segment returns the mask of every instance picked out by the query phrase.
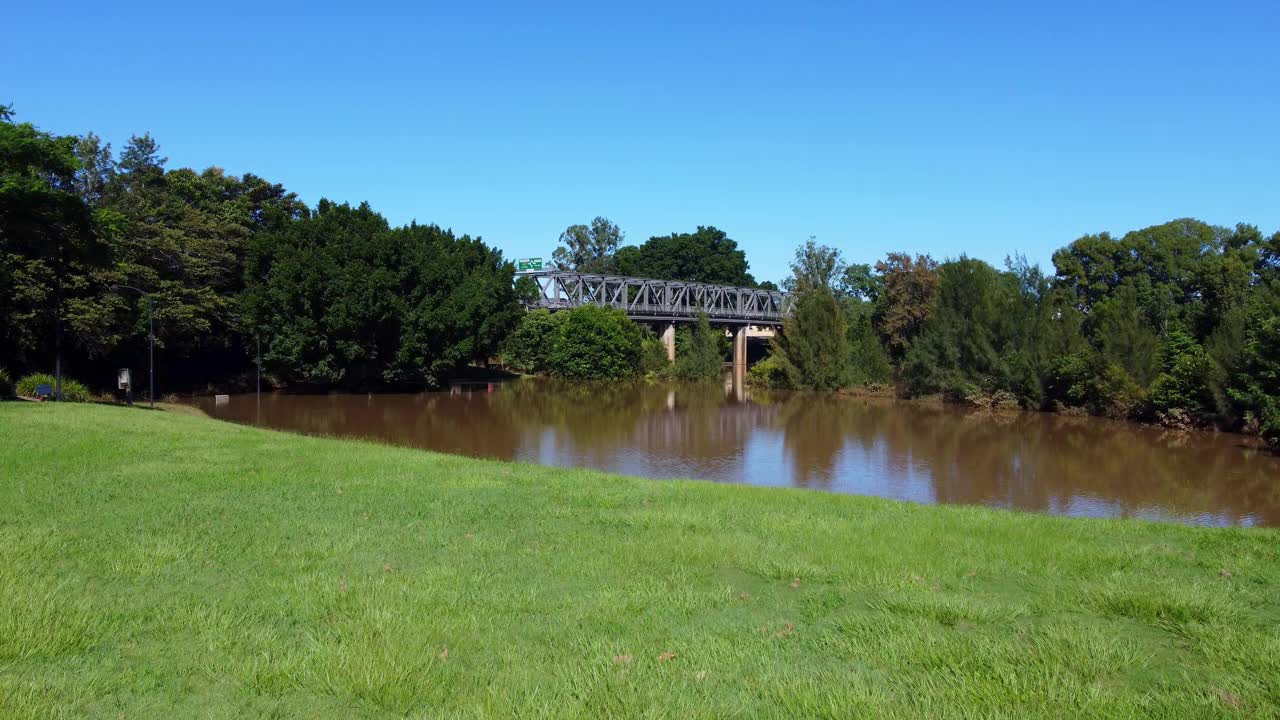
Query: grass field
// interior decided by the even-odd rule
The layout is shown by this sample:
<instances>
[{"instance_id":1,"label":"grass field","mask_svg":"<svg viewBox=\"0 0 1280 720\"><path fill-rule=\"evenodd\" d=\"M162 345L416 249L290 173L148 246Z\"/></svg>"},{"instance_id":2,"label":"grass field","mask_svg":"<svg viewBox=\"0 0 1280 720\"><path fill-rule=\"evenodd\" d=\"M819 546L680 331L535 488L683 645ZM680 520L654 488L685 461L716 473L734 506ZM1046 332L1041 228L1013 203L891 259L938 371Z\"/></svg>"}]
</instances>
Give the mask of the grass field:
<instances>
[{"instance_id":1,"label":"grass field","mask_svg":"<svg viewBox=\"0 0 1280 720\"><path fill-rule=\"evenodd\" d=\"M1077 520L973 508L931 507L815 492L631 479L593 472L489 462L361 443L279 434L176 413L107 407L0 403L0 716L17 718L332 717L779 718L1280 717L1280 532L1197 528L1132 521Z\"/></svg>"}]
</instances>

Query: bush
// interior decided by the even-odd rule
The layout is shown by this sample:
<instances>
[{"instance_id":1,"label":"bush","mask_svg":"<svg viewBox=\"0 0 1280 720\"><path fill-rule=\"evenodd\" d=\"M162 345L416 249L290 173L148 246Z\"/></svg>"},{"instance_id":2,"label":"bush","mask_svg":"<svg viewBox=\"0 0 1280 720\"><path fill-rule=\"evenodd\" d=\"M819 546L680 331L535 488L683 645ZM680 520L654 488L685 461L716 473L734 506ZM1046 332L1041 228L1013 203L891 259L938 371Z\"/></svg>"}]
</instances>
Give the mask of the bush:
<instances>
[{"instance_id":1,"label":"bush","mask_svg":"<svg viewBox=\"0 0 1280 720\"><path fill-rule=\"evenodd\" d=\"M33 373L19 379L16 385L17 394L29 397L35 396L35 390L38 385L46 384L56 389L57 385L56 379L53 375L45 373ZM77 381L64 376L62 380L62 391L63 399L70 402L89 402L93 399L87 387Z\"/></svg>"},{"instance_id":2,"label":"bush","mask_svg":"<svg viewBox=\"0 0 1280 720\"><path fill-rule=\"evenodd\" d=\"M676 377L686 382L709 382L718 380L721 374L722 364L718 339L705 314L700 313L697 321L690 333L684 348L677 355L675 370Z\"/></svg>"},{"instance_id":3,"label":"bush","mask_svg":"<svg viewBox=\"0 0 1280 720\"><path fill-rule=\"evenodd\" d=\"M535 310L525 314L518 325L503 344L502 355L504 363L522 372L534 374L547 372L549 368L549 358L562 328L565 314L557 314L544 310Z\"/></svg>"},{"instance_id":4,"label":"bush","mask_svg":"<svg viewBox=\"0 0 1280 720\"><path fill-rule=\"evenodd\" d=\"M11 377L6 369L0 367L0 399L6 399L12 397L15 393L14 384Z\"/></svg>"},{"instance_id":5,"label":"bush","mask_svg":"<svg viewBox=\"0 0 1280 720\"><path fill-rule=\"evenodd\" d=\"M1162 424L1178 427L1204 423L1215 406L1209 383L1213 370L1209 356L1190 336L1181 331L1173 331L1165 341L1161 349L1161 371L1150 387L1148 395L1150 410Z\"/></svg>"},{"instance_id":6,"label":"bush","mask_svg":"<svg viewBox=\"0 0 1280 720\"><path fill-rule=\"evenodd\" d=\"M1020 407L1018 397L1010 391L1002 389L986 390L970 382L962 382L943 391L944 398L949 402L966 405L977 408L999 410L1014 410Z\"/></svg>"},{"instance_id":7,"label":"bush","mask_svg":"<svg viewBox=\"0 0 1280 720\"><path fill-rule=\"evenodd\" d=\"M630 321L622 310L592 305L585 305L566 312L560 332L548 358L549 371L558 376L574 380L613 379L633 376L640 372L644 334L640 327Z\"/></svg>"},{"instance_id":8,"label":"bush","mask_svg":"<svg viewBox=\"0 0 1280 720\"><path fill-rule=\"evenodd\" d=\"M784 360L779 354L773 354L749 367L747 375L747 381L750 385L782 389L791 388L790 376Z\"/></svg>"},{"instance_id":9,"label":"bush","mask_svg":"<svg viewBox=\"0 0 1280 720\"><path fill-rule=\"evenodd\" d=\"M1098 412L1104 416L1120 419L1131 418L1141 407L1145 400L1145 394L1141 387L1132 379L1127 370L1117 363L1109 363L1100 379L1098 390L1099 399Z\"/></svg>"},{"instance_id":10,"label":"bush","mask_svg":"<svg viewBox=\"0 0 1280 720\"><path fill-rule=\"evenodd\" d=\"M1093 409L1096 399L1094 376L1094 363L1089 354L1081 352L1059 357L1054 362L1045 387L1049 398L1062 406Z\"/></svg>"},{"instance_id":11,"label":"bush","mask_svg":"<svg viewBox=\"0 0 1280 720\"><path fill-rule=\"evenodd\" d=\"M1267 409L1262 419L1261 434L1268 445L1273 451L1280 453L1280 403L1273 403Z\"/></svg>"},{"instance_id":12,"label":"bush","mask_svg":"<svg viewBox=\"0 0 1280 720\"><path fill-rule=\"evenodd\" d=\"M668 358L666 348L661 340L650 332L644 335L641 348L640 372L649 378L666 378L672 374L673 368Z\"/></svg>"}]
</instances>

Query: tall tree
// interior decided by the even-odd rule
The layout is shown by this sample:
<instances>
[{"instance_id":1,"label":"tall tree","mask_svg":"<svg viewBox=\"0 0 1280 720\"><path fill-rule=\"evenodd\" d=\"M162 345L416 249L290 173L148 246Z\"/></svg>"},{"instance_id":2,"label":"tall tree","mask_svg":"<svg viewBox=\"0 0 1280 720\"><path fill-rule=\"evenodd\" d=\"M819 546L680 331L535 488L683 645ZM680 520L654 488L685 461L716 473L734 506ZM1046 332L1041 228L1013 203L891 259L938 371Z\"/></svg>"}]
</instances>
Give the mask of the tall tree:
<instances>
[{"instance_id":1,"label":"tall tree","mask_svg":"<svg viewBox=\"0 0 1280 720\"><path fill-rule=\"evenodd\" d=\"M615 257L616 270L619 274L638 277L739 286L753 286L756 282L749 272L745 254L726 233L712 226L699 226L694 233L676 233L666 236L655 236L636 248L630 246L619 249Z\"/></svg>"},{"instance_id":2,"label":"tall tree","mask_svg":"<svg viewBox=\"0 0 1280 720\"><path fill-rule=\"evenodd\" d=\"M96 207L102 204L116 171L116 166L110 143L104 143L100 137L91 132L77 140L75 150L80 165L75 176L75 188L83 200L91 206Z\"/></svg>"},{"instance_id":3,"label":"tall tree","mask_svg":"<svg viewBox=\"0 0 1280 720\"><path fill-rule=\"evenodd\" d=\"M613 257L625 235L619 227L603 217L597 217L588 225L570 225L561 235L559 239L560 246L555 249L552 256L554 264L559 268L587 272L600 273L612 271Z\"/></svg>"},{"instance_id":4,"label":"tall tree","mask_svg":"<svg viewBox=\"0 0 1280 720\"><path fill-rule=\"evenodd\" d=\"M933 309L939 286L938 263L926 255L917 255L914 259L906 253L890 253L885 260L876 263L876 270L883 278L883 289L880 293L877 302L876 321L891 351L900 356L909 344L921 330Z\"/></svg>"},{"instance_id":5,"label":"tall tree","mask_svg":"<svg viewBox=\"0 0 1280 720\"><path fill-rule=\"evenodd\" d=\"M849 340L846 322L837 300L829 287L815 287L796 294L789 316L784 321L782 332L775 337L773 351L781 363L789 385L796 388L825 391L834 390L847 386L851 380Z\"/></svg>"},{"instance_id":6,"label":"tall tree","mask_svg":"<svg viewBox=\"0 0 1280 720\"><path fill-rule=\"evenodd\" d=\"M1098 347L1109 362L1123 368L1132 380L1140 386L1145 386L1153 380L1159 368L1157 353L1160 339L1152 329L1148 319L1142 315L1139 300L1138 283L1126 282L1117 289L1114 295L1097 305L1095 309L1096 320L1094 335Z\"/></svg>"},{"instance_id":7,"label":"tall tree","mask_svg":"<svg viewBox=\"0 0 1280 720\"><path fill-rule=\"evenodd\" d=\"M107 262L92 210L76 190L76 174L80 167L75 154L76 138L53 136L28 123L14 123L11 107L0 106L0 289L0 354L26 367L52 359L60 395L65 335L77 344L92 348L98 328L83 315L93 309L86 301L94 292L94 270ZM52 358L44 355L52 337Z\"/></svg>"},{"instance_id":8,"label":"tall tree","mask_svg":"<svg viewBox=\"0 0 1280 720\"><path fill-rule=\"evenodd\" d=\"M840 284L846 269L846 264L839 250L819 243L812 235L805 243L798 247L791 265L792 275L784 280L783 285L787 291L801 293L817 289L826 289L834 294L840 292Z\"/></svg>"}]
</instances>

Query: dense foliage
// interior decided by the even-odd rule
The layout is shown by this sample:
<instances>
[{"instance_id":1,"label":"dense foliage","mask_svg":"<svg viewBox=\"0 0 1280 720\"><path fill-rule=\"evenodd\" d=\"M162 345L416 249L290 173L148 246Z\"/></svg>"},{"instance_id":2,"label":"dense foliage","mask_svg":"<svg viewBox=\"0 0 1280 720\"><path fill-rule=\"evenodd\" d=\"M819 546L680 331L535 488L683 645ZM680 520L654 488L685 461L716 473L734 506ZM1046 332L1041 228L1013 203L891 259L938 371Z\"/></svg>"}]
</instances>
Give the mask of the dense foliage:
<instances>
[{"instance_id":1,"label":"dense foliage","mask_svg":"<svg viewBox=\"0 0 1280 720\"><path fill-rule=\"evenodd\" d=\"M99 272L106 266L105 248L99 240L104 223L77 192L76 182L79 165L75 154L76 138L56 136L40 131L28 123L15 123L9 107L0 106L0 358L20 369L40 362L52 367L61 362L63 339L89 353L99 348L105 318L97 301L104 288Z\"/></svg>"},{"instance_id":2,"label":"dense foliage","mask_svg":"<svg viewBox=\"0 0 1280 720\"><path fill-rule=\"evenodd\" d=\"M0 367L0 399L7 399L15 395L15 387L11 376L5 368Z\"/></svg>"},{"instance_id":3,"label":"dense foliage","mask_svg":"<svg viewBox=\"0 0 1280 720\"><path fill-rule=\"evenodd\" d=\"M773 287L772 283L757 283L749 271L745 253L727 233L713 226L700 226L693 233L674 233L664 236L654 236L640 245L619 246L625 234L607 218L597 217L588 225L572 225L560 237L560 243L553 255L554 264L562 268L597 273L616 274L636 277L750 287Z\"/></svg>"},{"instance_id":4,"label":"dense foliage","mask_svg":"<svg viewBox=\"0 0 1280 720\"><path fill-rule=\"evenodd\" d=\"M613 272L613 257L625 235L617 226L604 217L597 217L588 225L579 224L570 226L560 235L560 245L553 251L552 264L562 269L596 273Z\"/></svg>"},{"instance_id":5,"label":"dense foliage","mask_svg":"<svg viewBox=\"0 0 1280 720\"><path fill-rule=\"evenodd\" d=\"M133 136L118 155L97 136L56 136L15 120L9 107L0 107L0 362L16 374L60 369L105 385L115 367L142 367L146 361L149 308L154 307L159 387L191 387L249 376L258 348L272 380L338 387L428 386L501 348L511 367L573 378L610 378L650 372L701 378L712 374L711 336L697 329L680 335L683 361L667 368L659 341L615 311L588 309L557 317L520 311L520 299L537 290L527 280L512 286L513 267L482 241L431 225L392 226L372 208L321 201L313 211L282 187L250 174L168 168L152 136ZM846 264L840 253L811 239L800 247L785 286L794 293L792 314L755 380L816 390L892 382L905 395L937 394L980 405L1076 410L1183 427L1203 426L1258 433L1280 445L1280 233L1267 236L1248 224L1229 229L1183 218L1118 236L1089 234L1054 253L1052 275L1015 257L1002 269L965 256L940 263L927 256L892 253L876 264ZM738 285L754 285L745 255L727 234L709 225L624 247L622 229L600 217L564 230L555 264L583 270Z\"/></svg>"},{"instance_id":6,"label":"dense foliage","mask_svg":"<svg viewBox=\"0 0 1280 720\"><path fill-rule=\"evenodd\" d=\"M706 314L700 314L689 332L687 339L678 349L674 369L674 373L677 378L690 382L706 382L718 380L721 376L722 362L720 339L724 332L717 333L710 324Z\"/></svg>"},{"instance_id":7,"label":"dense foliage","mask_svg":"<svg viewBox=\"0 0 1280 720\"><path fill-rule=\"evenodd\" d=\"M551 372L550 360L551 351L558 339L566 313L552 313L546 310L535 310L525 314L503 344L501 355L504 363L511 368L526 373L534 374Z\"/></svg>"},{"instance_id":8,"label":"dense foliage","mask_svg":"<svg viewBox=\"0 0 1280 720\"><path fill-rule=\"evenodd\" d=\"M622 275L668 280L678 280L737 286L753 286L756 282L749 272L745 254L725 232L711 226L699 226L694 233L673 233L667 236L655 236L639 246L627 246L619 249L613 259L613 270Z\"/></svg>"},{"instance_id":9,"label":"dense foliage","mask_svg":"<svg viewBox=\"0 0 1280 720\"><path fill-rule=\"evenodd\" d=\"M393 227L366 206L355 209L322 201L314 213L283 187L249 174L233 176L218 168L169 170L153 137L133 137L118 157L97 136L56 137L15 121L7 109L0 113L0 357L15 370L52 370L61 358L75 373L103 381L111 368L146 365L149 306L154 306L159 387L193 387L249 375L261 339L265 365L278 380L347 386L431 384L470 360L485 358L511 327L519 310L511 284L512 268L481 241L430 226Z\"/></svg>"},{"instance_id":10,"label":"dense foliage","mask_svg":"<svg viewBox=\"0 0 1280 720\"><path fill-rule=\"evenodd\" d=\"M249 261L249 284L243 300L246 327L264 329L263 363L285 381L354 387L389 384L434 385L475 358L488 357L517 322L519 309L511 279L513 270L500 253L465 235L459 237L434 225L393 228L365 203L356 208L321 200L315 213L255 242Z\"/></svg>"},{"instance_id":11,"label":"dense foliage","mask_svg":"<svg viewBox=\"0 0 1280 720\"><path fill-rule=\"evenodd\" d=\"M547 359L551 373L564 378L579 380L598 380L622 378L637 375L643 367L645 337L642 329L628 319L622 310L592 305L585 305L566 312Z\"/></svg>"},{"instance_id":12,"label":"dense foliage","mask_svg":"<svg viewBox=\"0 0 1280 720\"><path fill-rule=\"evenodd\" d=\"M899 391L910 396L936 393L978 405L1018 405L1039 409L1075 408L1098 414L1157 422L1174 427L1208 426L1259 433L1280 443L1280 232L1267 238L1253 226L1215 227L1189 218L1113 237L1108 234L1087 235L1055 253L1052 277L1018 257L1001 270L967 256L939 263L928 257L894 253L874 267L844 264L838 251L810 242L799 248L788 285L796 294L794 309L768 368L754 375L762 381L816 388L896 381ZM839 361L821 361L834 353L849 358L848 375L838 375ZM848 348L837 351L831 341L843 327ZM800 370L808 367L825 369L821 377Z\"/></svg>"}]
</instances>

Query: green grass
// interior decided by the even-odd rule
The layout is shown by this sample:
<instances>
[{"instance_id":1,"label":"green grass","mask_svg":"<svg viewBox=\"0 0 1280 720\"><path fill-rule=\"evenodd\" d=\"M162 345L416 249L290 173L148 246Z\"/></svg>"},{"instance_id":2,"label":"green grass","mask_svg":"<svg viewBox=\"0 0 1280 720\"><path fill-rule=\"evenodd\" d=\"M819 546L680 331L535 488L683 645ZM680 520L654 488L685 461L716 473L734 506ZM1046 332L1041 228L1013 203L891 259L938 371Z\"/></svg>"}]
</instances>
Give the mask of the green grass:
<instances>
[{"instance_id":1,"label":"green grass","mask_svg":"<svg viewBox=\"0 0 1280 720\"><path fill-rule=\"evenodd\" d=\"M1206 529L1132 521L1075 520L975 508L931 507L814 492L632 479L598 473L473 460L368 444L273 433L180 414L98 406L4 403L0 405L0 717L265 717L846 718L1277 717L1280 713L1280 532Z\"/></svg>"}]
</instances>

